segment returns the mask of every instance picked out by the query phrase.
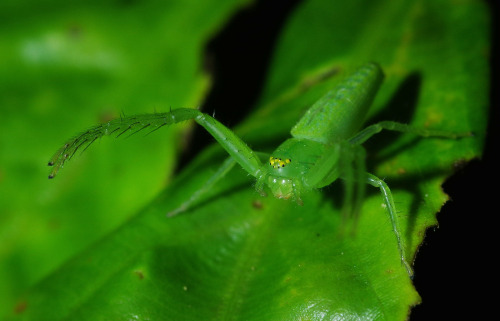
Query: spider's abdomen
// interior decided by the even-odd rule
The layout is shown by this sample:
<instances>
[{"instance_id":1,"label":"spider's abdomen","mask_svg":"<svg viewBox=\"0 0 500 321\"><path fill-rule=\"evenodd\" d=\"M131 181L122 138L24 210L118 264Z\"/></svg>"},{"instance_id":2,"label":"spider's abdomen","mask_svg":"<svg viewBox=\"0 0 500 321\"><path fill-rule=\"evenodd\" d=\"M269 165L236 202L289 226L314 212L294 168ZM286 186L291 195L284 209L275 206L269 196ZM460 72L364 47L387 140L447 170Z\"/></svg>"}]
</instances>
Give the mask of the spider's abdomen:
<instances>
[{"instance_id":1,"label":"spider's abdomen","mask_svg":"<svg viewBox=\"0 0 500 321\"><path fill-rule=\"evenodd\" d=\"M292 129L291 133L293 137L303 139L308 139L326 143L345 140L356 134L363 124L367 112L383 80L383 74L381 69L377 63L368 63L359 68L344 81L334 88L314 104Z\"/></svg>"}]
</instances>

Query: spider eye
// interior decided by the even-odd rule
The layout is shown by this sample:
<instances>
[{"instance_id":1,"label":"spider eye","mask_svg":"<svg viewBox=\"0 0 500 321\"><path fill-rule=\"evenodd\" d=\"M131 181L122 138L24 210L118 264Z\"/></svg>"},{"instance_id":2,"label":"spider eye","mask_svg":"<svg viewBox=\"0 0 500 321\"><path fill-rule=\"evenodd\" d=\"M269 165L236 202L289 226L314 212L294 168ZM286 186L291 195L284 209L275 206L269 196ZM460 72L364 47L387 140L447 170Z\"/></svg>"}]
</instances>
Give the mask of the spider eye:
<instances>
[{"instance_id":1,"label":"spider eye","mask_svg":"<svg viewBox=\"0 0 500 321\"><path fill-rule=\"evenodd\" d=\"M282 158L276 158L272 156L271 156L269 160L269 165L271 166L275 169L283 168L285 165L291 163L291 159L287 158L283 160Z\"/></svg>"}]
</instances>

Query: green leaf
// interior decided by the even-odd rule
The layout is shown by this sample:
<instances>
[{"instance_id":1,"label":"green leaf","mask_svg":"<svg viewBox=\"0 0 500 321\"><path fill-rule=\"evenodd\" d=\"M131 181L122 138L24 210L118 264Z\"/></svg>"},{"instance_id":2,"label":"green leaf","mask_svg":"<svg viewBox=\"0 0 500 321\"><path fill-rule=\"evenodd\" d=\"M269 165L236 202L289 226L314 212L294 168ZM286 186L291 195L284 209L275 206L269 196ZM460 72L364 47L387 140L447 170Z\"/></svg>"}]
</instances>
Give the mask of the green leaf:
<instances>
[{"instance_id":1,"label":"green leaf","mask_svg":"<svg viewBox=\"0 0 500 321\"><path fill-rule=\"evenodd\" d=\"M0 318L7 312L11 313L14 301L22 292L56 270L63 263L119 226L155 197L166 185L176 164L176 155L183 146L178 135L186 132L187 125L164 130L162 135L139 135L116 141L106 139L93 143L90 153L77 154L56 181L48 181L48 160L66 139L89 126L125 114L145 113L180 106L198 106L209 88L210 80L203 70L201 58L206 43L231 15L248 1L222 0L206 1L88 1L78 4L65 1L36 1L0 2L0 117L2 124L0 131Z\"/></svg>"},{"instance_id":2,"label":"green leaf","mask_svg":"<svg viewBox=\"0 0 500 321\"><path fill-rule=\"evenodd\" d=\"M304 206L271 197L262 197L252 188L252 179L237 167L202 200L186 213L170 219L164 215L175 208L202 186L226 156L219 147L215 146L204 151L151 203L118 227L62 265L19 298L10 313L9 320L111 320L140 319L165 320L296 320L367 319L406 320L411 307L419 302L419 297L399 259L395 237L378 191L369 189L354 235L341 219L342 185L337 182L326 188L303 195ZM476 136L459 140L427 139L393 133L384 133L367 142L369 171L385 179L393 191L411 261L427 227L436 223L435 215L447 198L440 186L453 169L453 163L480 156L484 142L488 88L488 15L484 2L466 1L458 5L450 1L361 1L339 2L312 0L302 3L291 15L277 44L262 96L254 113L236 131L257 150L269 150L286 137L291 127L309 106L351 69L367 61L378 61L387 75L367 121L392 120L407 122L417 126L461 132L472 131ZM88 244L82 241L69 245L71 240L82 238L92 229L83 227L81 237L74 237L70 228L63 226L66 235L57 239L31 221L23 233L13 233L15 214L21 203L5 199L10 214L1 235L16 235L19 241L31 236L30 253L66 252L53 260L40 259L45 272L29 278L14 270L17 258L25 270L35 258L22 254L22 246L13 249L4 244L4 253L11 251L1 277L14 276L26 283L33 283L68 256ZM82 179L100 187L96 193L88 186L67 201L80 212L57 207L58 217L75 218L75 228L84 216L105 219L117 215L116 222L123 220L126 205L109 207L105 214L91 207L98 197L106 199L112 190L101 185L116 173L104 164L93 163L92 168L83 168L74 161L57 178ZM135 151L89 150L84 157L115 159L117 165L145 152L146 146L140 143ZM91 92L106 91L89 80L86 88L67 84L69 91L81 91L80 104L103 103L85 98ZM145 90L149 81L135 88L131 76L128 88L141 92L134 104L145 106L154 99L154 89ZM21 174L29 182L38 170L27 171L20 166L12 198L21 198ZM191 84L175 103L185 103L189 94L200 98L203 91ZM162 60L150 52L151 69L173 82L181 80L153 68ZM7 143L2 134L2 146L19 165L20 151ZM134 196L145 186L131 181L122 181ZM30 100L46 106L52 106L50 94L39 88L48 97ZM103 100L127 101L121 90ZM11 81L14 89L25 81L20 77ZM208 25L211 30L217 19L211 13ZM23 214L21 222L29 222L33 215ZM194 18L189 15L178 19L180 24ZM124 24L116 17L114 31ZM13 121L10 130L23 133ZM51 203L57 204L56 192L51 192ZM93 232L88 238L95 240L102 232ZM136 175L142 164L129 169ZM56 71L61 78L67 68ZM148 148L151 158L159 158ZM186 48L177 49L180 57ZM93 174L92 180L81 173ZM147 30L161 30L148 25ZM59 193L66 192L60 184Z\"/></svg>"}]
</instances>

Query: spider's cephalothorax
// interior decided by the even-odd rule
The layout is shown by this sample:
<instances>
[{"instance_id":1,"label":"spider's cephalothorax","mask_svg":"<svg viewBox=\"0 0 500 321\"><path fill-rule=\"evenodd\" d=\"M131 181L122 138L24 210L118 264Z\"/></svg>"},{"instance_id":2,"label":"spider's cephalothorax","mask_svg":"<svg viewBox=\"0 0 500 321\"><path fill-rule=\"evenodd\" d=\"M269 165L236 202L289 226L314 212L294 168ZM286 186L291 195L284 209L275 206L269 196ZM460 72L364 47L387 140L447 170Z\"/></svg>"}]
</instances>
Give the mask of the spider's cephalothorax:
<instances>
[{"instance_id":1,"label":"spider's cephalothorax","mask_svg":"<svg viewBox=\"0 0 500 321\"><path fill-rule=\"evenodd\" d=\"M270 188L274 196L281 199L287 199L294 198L297 193L296 186L293 179L288 177L285 173L284 168L293 161L289 158L283 158L271 156L269 160L269 166L272 168L267 171L268 175L263 179L267 180L265 182Z\"/></svg>"},{"instance_id":2,"label":"spider's cephalothorax","mask_svg":"<svg viewBox=\"0 0 500 321\"><path fill-rule=\"evenodd\" d=\"M324 144L304 139L291 138L282 143L272 154L268 163L262 166L261 173L258 178L257 186L261 191L265 184L275 197L282 199L291 199L302 205L300 197L300 191L308 184L303 179L305 175L316 162L321 155L324 148Z\"/></svg>"}]
</instances>

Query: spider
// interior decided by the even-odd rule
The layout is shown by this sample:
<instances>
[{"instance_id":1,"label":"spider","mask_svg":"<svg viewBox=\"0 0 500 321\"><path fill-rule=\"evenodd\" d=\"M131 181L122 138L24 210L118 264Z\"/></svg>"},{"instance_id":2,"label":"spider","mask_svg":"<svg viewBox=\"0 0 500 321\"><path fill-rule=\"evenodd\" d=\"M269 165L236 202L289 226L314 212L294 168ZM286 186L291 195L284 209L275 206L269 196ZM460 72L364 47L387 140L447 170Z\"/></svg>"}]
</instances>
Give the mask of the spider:
<instances>
[{"instance_id":1,"label":"spider","mask_svg":"<svg viewBox=\"0 0 500 321\"><path fill-rule=\"evenodd\" d=\"M118 137L129 131L133 134L145 129L157 130L164 126L192 119L207 130L227 152L230 156L207 182L184 203L167 216L173 216L187 210L194 202L219 180L223 178L236 163L256 179L256 189L264 195L266 186L276 198L294 201L302 205L301 194L307 191L324 187L331 184L339 178L345 181L345 207L354 215L360 212L366 184L379 188L389 216L398 246L401 261L411 277L413 272L406 258L404 240L401 236L398 218L392 194L386 183L381 179L365 171L365 152L362 144L374 135L384 130L409 133L425 137L440 137L454 139L470 135L470 133L457 134L444 131L418 128L391 121L383 121L369 126L361 130L364 119L383 79L383 72L377 63L368 63L361 66L309 108L305 114L291 130L291 137L283 142L270 156L267 162L262 162L259 154L248 147L235 133L212 117L194 109L181 108L164 113L137 115L113 120L91 128L70 140L57 151L47 165L54 167L48 178L53 178L64 164L68 160L83 146L85 151L96 139L106 135L117 134Z\"/></svg>"}]
</instances>

